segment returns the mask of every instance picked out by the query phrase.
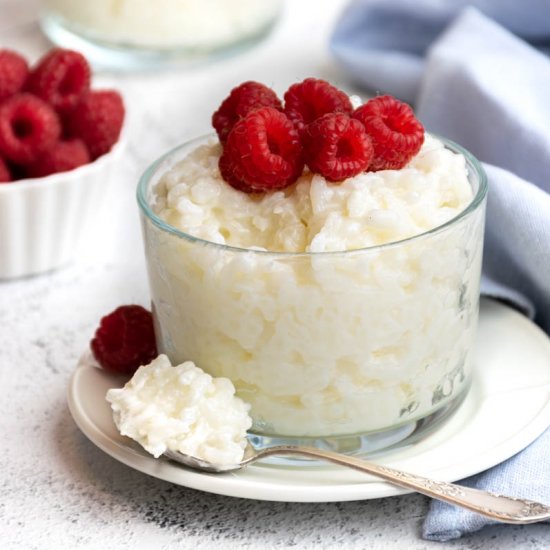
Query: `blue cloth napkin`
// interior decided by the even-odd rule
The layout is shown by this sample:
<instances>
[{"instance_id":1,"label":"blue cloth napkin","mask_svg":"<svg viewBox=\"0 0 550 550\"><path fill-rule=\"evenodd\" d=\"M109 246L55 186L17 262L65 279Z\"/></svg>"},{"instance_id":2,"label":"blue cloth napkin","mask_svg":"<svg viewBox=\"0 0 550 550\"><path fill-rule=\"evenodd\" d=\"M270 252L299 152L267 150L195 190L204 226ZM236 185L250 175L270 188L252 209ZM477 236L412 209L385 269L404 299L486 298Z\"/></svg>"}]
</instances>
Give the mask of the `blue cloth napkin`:
<instances>
[{"instance_id":1,"label":"blue cloth napkin","mask_svg":"<svg viewBox=\"0 0 550 550\"><path fill-rule=\"evenodd\" d=\"M341 63L349 69L356 79L370 89L391 94L411 103L416 100L425 71L426 53L445 28L465 8L464 0L355 0L350 3L338 22L331 39L331 48ZM535 45L550 46L550 17L548 0L475 0L467 3L477 8L488 17Z\"/></svg>"},{"instance_id":2,"label":"blue cloth napkin","mask_svg":"<svg viewBox=\"0 0 550 550\"><path fill-rule=\"evenodd\" d=\"M465 10L460 0L354 0L338 22L331 40L333 54L356 80L375 92L390 93L411 103L428 131L448 137L464 146L483 162L489 178L489 189L482 292L513 304L550 333L550 59L539 47L550 43L550 3L544 0L479 0ZM465 480L464 484L550 503L550 428L523 452L486 472ZM423 537L432 540L449 540L477 530L493 522L477 514L433 501L424 525Z\"/></svg>"}]
</instances>

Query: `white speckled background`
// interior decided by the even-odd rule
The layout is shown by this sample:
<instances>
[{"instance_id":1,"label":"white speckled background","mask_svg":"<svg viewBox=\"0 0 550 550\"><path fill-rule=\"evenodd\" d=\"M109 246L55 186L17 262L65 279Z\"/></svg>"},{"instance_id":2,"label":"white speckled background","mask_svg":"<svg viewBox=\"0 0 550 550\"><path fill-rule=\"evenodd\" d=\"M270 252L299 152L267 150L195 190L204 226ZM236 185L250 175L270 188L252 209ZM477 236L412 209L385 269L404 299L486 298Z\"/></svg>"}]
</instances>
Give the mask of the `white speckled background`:
<instances>
[{"instance_id":1,"label":"white speckled background","mask_svg":"<svg viewBox=\"0 0 550 550\"><path fill-rule=\"evenodd\" d=\"M97 213L97 227L88 236L76 262L56 273L10 282L0 282L0 436L0 547L4 550L156 548L230 549L275 548L425 549L441 546L419 539L420 526L427 509L427 499L414 495L372 501L318 504L275 503L229 498L183 488L144 475L116 462L92 445L77 429L68 412L65 393L69 376L101 316L123 302L148 304L148 293L134 193L137 177L150 162L167 149L191 137L208 132L211 113L232 86L249 79L261 80L283 93L290 83L314 75L344 85L343 77L326 53L326 39L343 0L289 0L283 20L268 40L239 57L192 70L152 75L104 75L95 78L95 86L117 86L124 94L128 109L128 148L124 162L119 166L116 186L109 195L104 210ZM48 46L37 28L37 0L0 0L0 46L18 49L34 61ZM448 547L492 550L513 548L540 549L550 547L549 526L526 527L496 526L461 541L444 544Z\"/></svg>"}]
</instances>

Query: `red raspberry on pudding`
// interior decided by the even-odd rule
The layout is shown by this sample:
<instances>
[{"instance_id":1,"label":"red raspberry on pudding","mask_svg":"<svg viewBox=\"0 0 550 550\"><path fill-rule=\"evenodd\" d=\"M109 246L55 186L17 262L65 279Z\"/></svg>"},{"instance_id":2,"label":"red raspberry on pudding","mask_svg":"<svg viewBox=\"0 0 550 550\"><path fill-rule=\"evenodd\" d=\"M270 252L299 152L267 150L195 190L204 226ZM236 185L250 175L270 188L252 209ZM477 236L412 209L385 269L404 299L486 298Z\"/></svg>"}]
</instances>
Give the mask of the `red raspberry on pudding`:
<instances>
[{"instance_id":1,"label":"red raspberry on pudding","mask_svg":"<svg viewBox=\"0 0 550 550\"><path fill-rule=\"evenodd\" d=\"M225 149L218 161L218 165L222 178L235 189L247 193L253 193L258 192L239 177L236 174L237 167L234 166L233 157L236 154L226 153L225 154Z\"/></svg>"},{"instance_id":2,"label":"red raspberry on pudding","mask_svg":"<svg viewBox=\"0 0 550 550\"><path fill-rule=\"evenodd\" d=\"M56 48L47 53L37 64L30 74L27 86L27 90L50 104L60 113L65 114L73 110L90 90L90 67L84 56L76 51Z\"/></svg>"},{"instance_id":3,"label":"red raspberry on pudding","mask_svg":"<svg viewBox=\"0 0 550 550\"><path fill-rule=\"evenodd\" d=\"M109 314L101 319L100 324L91 343L92 353L102 368L115 374L133 375L140 366L148 364L158 355L151 312L138 305L127 305L119 307Z\"/></svg>"},{"instance_id":4,"label":"red raspberry on pudding","mask_svg":"<svg viewBox=\"0 0 550 550\"><path fill-rule=\"evenodd\" d=\"M40 99L28 93L23 93L12 96L0 105L0 154L9 161L18 164L27 164L34 161L43 153L53 146L59 138L61 133L61 127L59 119L52 107Z\"/></svg>"},{"instance_id":5,"label":"red raspberry on pudding","mask_svg":"<svg viewBox=\"0 0 550 550\"><path fill-rule=\"evenodd\" d=\"M313 78L308 78L303 81L291 86L284 95L285 106L284 111L288 117L300 131L311 122L324 115L330 113L340 113L351 114L353 110L350 100L346 94L326 81Z\"/></svg>"},{"instance_id":6,"label":"red raspberry on pudding","mask_svg":"<svg viewBox=\"0 0 550 550\"><path fill-rule=\"evenodd\" d=\"M118 141L122 128L125 112L123 101L119 93L113 90L90 91L75 109L68 120L66 129L69 137L81 139L86 145L92 160L110 151L113 145Z\"/></svg>"},{"instance_id":7,"label":"red raspberry on pudding","mask_svg":"<svg viewBox=\"0 0 550 550\"><path fill-rule=\"evenodd\" d=\"M6 99L22 90L28 76L29 72L28 64L24 58L16 52L6 49L0 49L0 103Z\"/></svg>"},{"instance_id":8,"label":"red raspberry on pudding","mask_svg":"<svg viewBox=\"0 0 550 550\"><path fill-rule=\"evenodd\" d=\"M371 99L365 104L355 110L352 116L363 124L372 141L374 149L374 157L368 170L374 171L403 168L419 151L424 141L424 129L421 123L417 120L411 107L391 96L386 95Z\"/></svg>"},{"instance_id":9,"label":"red raspberry on pudding","mask_svg":"<svg viewBox=\"0 0 550 550\"><path fill-rule=\"evenodd\" d=\"M272 89L260 83L252 81L247 81L234 88L214 113L212 117L212 124L219 136L220 142L225 143L230 132L234 125L251 111L258 108L265 107L272 107L282 112L282 103Z\"/></svg>"},{"instance_id":10,"label":"red raspberry on pudding","mask_svg":"<svg viewBox=\"0 0 550 550\"><path fill-rule=\"evenodd\" d=\"M367 134L364 127L359 121L341 113L330 113L325 115L308 125L302 133L302 139L304 147L304 157L306 163L312 171L321 175L330 181L340 181L366 171L373 157L373 147L370 138Z\"/></svg>"},{"instance_id":11,"label":"red raspberry on pudding","mask_svg":"<svg viewBox=\"0 0 550 550\"><path fill-rule=\"evenodd\" d=\"M298 134L291 121L281 112L271 107L264 107L251 112L234 126L229 135L219 162L219 167L223 178L232 186L246 192L257 192L282 189L294 183L301 174L304 166L302 146Z\"/></svg>"}]
</instances>

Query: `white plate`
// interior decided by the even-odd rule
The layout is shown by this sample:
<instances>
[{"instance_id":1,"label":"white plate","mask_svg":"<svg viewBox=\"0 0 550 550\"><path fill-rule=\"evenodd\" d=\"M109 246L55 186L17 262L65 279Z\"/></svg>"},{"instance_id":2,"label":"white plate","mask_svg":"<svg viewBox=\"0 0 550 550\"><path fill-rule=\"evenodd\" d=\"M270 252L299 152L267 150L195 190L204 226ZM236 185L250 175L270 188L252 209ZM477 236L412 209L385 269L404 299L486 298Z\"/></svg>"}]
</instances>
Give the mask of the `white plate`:
<instances>
[{"instance_id":1,"label":"white plate","mask_svg":"<svg viewBox=\"0 0 550 550\"><path fill-rule=\"evenodd\" d=\"M454 481L482 471L508 458L528 445L550 425L550 341L544 333L524 317L504 305L483 299L475 358L476 372L470 392L456 413L434 433L419 443L378 456L376 461L400 469L446 481ZM163 459L154 459L131 440L120 435L113 422L109 405L104 397L108 388L122 385L122 381L92 366L89 360L83 359L73 374L68 391L69 408L79 428L94 444L119 461L146 474L180 485L209 492L238 497L277 501L312 502L344 501L385 497L408 492L366 475L343 468L333 467L285 467L255 464L239 472L220 475L202 473L186 469Z\"/></svg>"}]
</instances>

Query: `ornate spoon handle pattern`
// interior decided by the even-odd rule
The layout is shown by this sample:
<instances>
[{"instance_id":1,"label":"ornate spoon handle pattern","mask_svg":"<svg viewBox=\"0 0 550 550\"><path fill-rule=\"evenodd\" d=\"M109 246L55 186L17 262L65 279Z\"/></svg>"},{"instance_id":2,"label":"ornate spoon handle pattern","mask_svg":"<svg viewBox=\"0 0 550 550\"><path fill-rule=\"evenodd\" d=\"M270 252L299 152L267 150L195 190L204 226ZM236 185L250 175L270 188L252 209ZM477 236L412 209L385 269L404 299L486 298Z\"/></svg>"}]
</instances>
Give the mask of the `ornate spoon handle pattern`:
<instances>
[{"instance_id":1,"label":"ornate spoon handle pattern","mask_svg":"<svg viewBox=\"0 0 550 550\"><path fill-rule=\"evenodd\" d=\"M268 456L279 455L296 455L320 459L373 475L398 486L416 491L430 497L463 507L491 518L506 523L521 524L534 523L550 519L550 506L530 500L502 495L441 481L437 481L420 476L333 452L308 447L292 446L279 446L261 450L253 454L243 461L242 466Z\"/></svg>"}]
</instances>

